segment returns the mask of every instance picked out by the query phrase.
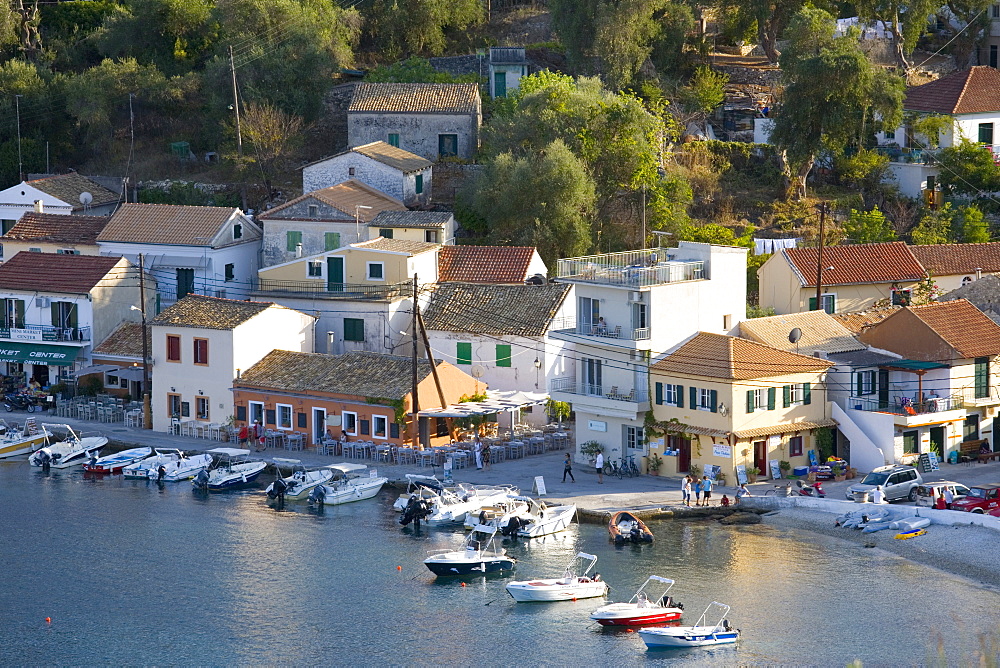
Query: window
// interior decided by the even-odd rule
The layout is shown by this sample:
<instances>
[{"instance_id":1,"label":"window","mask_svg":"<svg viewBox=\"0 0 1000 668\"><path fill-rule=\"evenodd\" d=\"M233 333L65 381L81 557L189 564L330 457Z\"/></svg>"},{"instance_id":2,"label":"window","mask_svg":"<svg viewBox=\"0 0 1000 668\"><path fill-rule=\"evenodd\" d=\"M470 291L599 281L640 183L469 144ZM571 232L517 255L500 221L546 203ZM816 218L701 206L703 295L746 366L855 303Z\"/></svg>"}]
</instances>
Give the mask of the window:
<instances>
[{"instance_id":1,"label":"window","mask_svg":"<svg viewBox=\"0 0 1000 668\"><path fill-rule=\"evenodd\" d=\"M757 411L768 410L768 388L758 388L760 389L750 390L747 391L747 413L751 413Z\"/></svg>"},{"instance_id":2,"label":"window","mask_svg":"<svg viewBox=\"0 0 1000 668\"><path fill-rule=\"evenodd\" d=\"M36 253L42 253L41 248L33 247L32 247L28 249L29 252Z\"/></svg>"},{"instance_id":3,"label":"window","mask_svg":"<svg viewBox=\"0 0 1000 668\"><path fill-rule=\"evenodd\" d=\"M439 134L439 156L442 158L458 156L458 138L457 134Z\"/></svg>"},{"instance_id":4,"label":"window","mask_svg":"<svg viewBox=\"0 0 1000 668\"><path fill-rule=\"evenodd\" d=\"M322 261L310 261L307 265L307 272L309 277L322 277L322 268L323 264Z\"/></svg>"},{"instance_id":5,"label":"window","mask_svg":"<svg viewBox=\"0 0 1000 668\"><path fill-rule=\"evenodd\" d=\"M342 432L349 435L357 435L357 414L354 412L345 412L342 413Z\"/></svg>"},{"instance_id":6,"label":"window","mask_svg":"<svg viewBox=\"0 0 1000 668\"><path fill-rule=\"evenodd\" d=\"M787 408L792 406L803 405L809 405L811 402L811 383L796 384L783 386L783 407Z\"/></svg>"},{"instance_id":7,"label":"window","mask_svg":"<svg viewBox=\"0 0 1000 668\"><path fill-rule=\"evenodd\" d=\"M457 342L456 360L456 364L463 365L470 365L472 362L472 346L471 342Z\"/></svg>"},{"instance_id":8,"label":"window","mask_svg":"<svg viewBox=\"0 0 1000 668\"><path fill-rule=\"evenodd\" d=\"M713 412L717 412L717 391L703 388L697 388L697 402L696 406L697 410L701 410Z\"/></svg>"},{"instance_id":9,"label":"window","mask_svg":"<svg viewBox=\"0 0 1000 668\"><path fill-rule=\"evenodd\" d=\"M393 229L389 228L379 228L379 235L386 239L392 239L394 233Z\"/></svg>"},{"instance_id":10,"label":"window","mask_svg":"<svg viewBox=\"0 0 1000 668\"><path fill-rule=\"evenodd\" d=\"M423 175L418 173L415 177L415 194L423 194Z\"/></svg>"},{"instance_id":11,"label":"window","mask_svg":"<svg viewBox=\"0 0 1000 668\"><path fill-rule=\"evenodd\" d=\"M821 295L821 309L832 315L836 310L836 297L834 294L826 293ZM809 297L809 310L817 310L816 301L815 297Z\"/></svg>"},{"instance_id":12,"label":"window","mask_svg":"<svg viewBox=\"0 0 1000 668\"><path fill-rule=\"evenodd\" d=\"M580 297L578 301L578 333L592 334L600 321L600 300L596 298Z\"/></svg>"},{"instance_id":13,"label":"window","mask_svg":"<svg viewBox=\"0 0 1000 668\"><path fill-rule=\"evenodd\" d=\"M887 130L884 134L885 142L894 142L896 138L895 135L896 135L895 130Z\"/></svg>"},{"instance_id":14,"label":"window","mask_svg":"<svg viewBox=\"0 0 1000 668\"><path fill-rule=\"evenodd\" d=\"M425 242L430 243L440 243L439 238L440 232L437 230L425 230Z\"/></svg>"},{"instance_id":15,"label":"window","mask_svg":"<svg viewBox=\"0 0 1000 668\"><path fill-rule=\"evenodd\" d=\"M278 429L288 430L292 429L292 406L285 404L276 404L276 425Z\"/></svg>"},{"instance_id":16,"label":"window","mask_svg":"<svg viewBox=\"0 0 1000 668\"><path fill-rule=\"evenodd\" d=\"M308 205L308 216L311 218L315 218L319 216L319 206L311 204L312 205Z\"/></svg>"},{"instance_id":17,"label":"window","mask_svg":"<svg viewBox=\"0 0 1000 668\"><path fill-rule=\"evenodd\" d=\"M209 365L208 348L208 340L203 338L195 338L193 342L193 354L194 364L199 365Z\"/></svg>"},{"instance_id":18,"label":"window","mask_svg":"<svg viewBox=\"0 0 1000 668\"><path fill-rule=\"evenodd\" d=\"M364 319L352 318L344 318L344 340L347 341L361 342L365 341L365 336Z\"/></svg>"},{"instance_id":19,"label":"window","mask_svg":"<svg viewBox=\"0 0 1000 668\"><path fill-rule=\"evenodd\" d=\"M496 367L511 367L511 346L506 344L496 344Z\"/></svg>"},{"instance_id":20,"label":"window","mask_svg":"<svg viewBox=\"0 0 1000 668\"><path fill-rule=\"evenodd\" d=\"M181 395L177 394L168 394L167 396L169 417L176 418L181 417Z\"/></svg>"},{"instance_id":21,"label":"window","mask_svg":"<svg viewBox=\"0 0 1000 668\"><path fill-rule=\"evenodd\" d=\"M732 324L733 318L732 314L723 315L723 330L727 332L732 329Z\"/></svg>"},{"instance_id":22,"label":"window","mask_svg":"<svg viewBox=\"0 0 1000 668\"><path fill-rule=\"evenodd\" d=\"M196 418L199 420L209 420L209 398L198 396L195 401Z\"/></svg>"},{"instance_id":23,"label":"window","mask_svg":"<svg viewBox=\"0 0 1000 668\"><path fill-rule=\"evenodd\" d=\"M174 362L181 362L181 345L180 337L175 335L167 335L166 339L167 347L167 361Z\"/></svg>"},{"instance_id":24,"label":"window","mask_svg":"<svg viewBox=\"0 0 1000 668\"><path fill-rule=\"evenodd\" d=\"M990 45L989 54L989 66L994 68L998 67L998 45ZM998 6L994 6L995 8Z\"/></svg>"},{"instance_id":25,"label":"window","mask_svg":"<svg viewBox=\"0 0 1000 668\"><path fill-rule=\"evenodd\" d=\"M190 268L178 268L175 270L177 289L176 295L177 299L181 299L187 295L194 292L194 269Z\"/></svg>"},{"instance_id":26,"label":"window","mask_svg":"<svg viewBox=\"0 0 1000 668\"><path fill-rule=\"evenodd\" d=\"M974 360L974 383L975 399L989 398L989 357L981 357Z\"/></svg>"},{"instance_id":27,"label":"window","mask_svg":"<svg viewBox=\"0 0 1000 668\"><path fill-rule=\"evenodd\" d=\"M233 225L233 238L236 240L241 239L243 235L243 226L238 223Z\"/></svg>"},{"instance_id":28,"label":"window","mask_svg":"<svg viewBox=\"0 0 1000 668\"><path fill-rule=\"evenodd\" d=\"M400 139L398 133L388 133L388 139L387 143L394 147L399 148L400 144Z\"/></svg>"},{"instance_id":29,"label":"window","mask_svg":"<svg viewBox=\"0 0 1000 668\"><path fill-rule=\"evenodd\" d=\"M860 371L855 374L855 396L862 396L874 394L876 390L876 371L872 370Z\"/></svg>"},{"instance_id":30,"label":"window","mask_svg":"<svg viewBox=\"0 0 1000 668\"><path fill-rule=\"evenodd\" d=\"M997 19L1000 18L1000 4L994 4L991 8L991 18Z\"/></svg>"},{"instance_id":31,"label":"window","mask_svg":"<svg viewBox=\"0 0 1000 668\"><path fill-rule=\"evenodd\" d=\"M380 262L367 262L367 280L384 280L384 265Z\"/></svg>"},{"instance_id":32,"label":"window","mask_svg":"<svg viewBox=\"0 0 1000 668\"><path fill-rule=\"evenodd\" d=\"M24 320L25 304L24 300L16 299L3 299L4 307L4 327L11 328L24 328Z\"/></svg>"},{"instance_id":33,"label":"window","mask_svg":"<svg viewBox=\"0 0 1000 668\"><path fill-rule=\"evenodd\" d=\"M979 123L978 129L979 143L991 146L993 145L993 137L994 123Z\"/></svg>"},{"instance_id":34,"label":"window","mask_svg":"<svg viewBox=\"0 0 1000 668\"><path fill-rule=\"evenodd\" d=\"M226 282L231 282L235 280L235 266L233 263L225 264L224 272Z\"/></svg>"},{"instance_id":35,"label":"window","mask_svg":"<svg viewBox=\"0 0 1000 668\"><path fill-rule=\"evenodd\" d=\"M632 323L633 329L644 329L649 327L647 304L643 303L635 302L632 305Z\"/></svg>"},{"instance_id":36,"label":"window","mask_svg":"<svg viewBox=\"0 0 1000 668\"><path fill-rule=\"evenodd\" d=\"M324 245L326 251L335 250L341 247L340 237L340 233L334 232L326 232L324 236Z\"/></svg>"},{"instance_id":37,"label":"window","mask_svg":"<svg viewBox=\"0 0 1000 668\"><path fill-rule=\"evenodd\" d=\"M803 438L800 436L796 436L789 439L788 445L789 455L791 457L802 456L803 452Z\"/></svg>"},{"instance_id":38,"label":"window","mask_svg":"<svg viewBox=\"0 0 1000 668\"><path fill-rule=\"evenodd\" d=\"M262 402L250 401L248 402L249 412L249 422L257 421L261 424L264 424L264 405Z\"/></svg>"},{"instance_id":39,"label":"window","mask_svg":"<svg viewBox=\"0 0 1000 668\"><path fill-rule=\"evenodd\" d=\"M80 251L72 249L58 249L56 254L76 255L80 255Z\"/></svg>"},{"instance_id":40,"label":"window","mask_svg":"<svg viewBox=\"0 0 1000 668\"><path fill-rule=\"evenodd\" d=\"M591 358L583 358L583 375L584 393L590 395L599 396L603 396L603 389L602 385L603 379L603 369L602 360Z\"/></svg>"},{"instance_id":41,"label":"window","mask_svg":"<svg viewBox=\"0 0 1000 668\"><path fill-rule=\"evenodd\" d=\"M388 425L388 420L386 416L378 415L372 415L372 437L384 439L388 437L387 433Z\"/></svg>"},{"instance_id":42,"label":"window","mask_svg":"<svg viewBox=\"0 0 1000 668\"><path fill-rule=\"evenodd\" d=\"M662 403L666 405L670 405L679 407L683 407L683 386L671 384L664 385L663 399Z\"/></svg>"},{"instance_id":43,"label":"window","mask_svg":"<svg viewBox=\"0 0 1000 668\"><path fill-rule=\"evenodd\" d=\"M640 450L644 449L644 431L642 427L636 427L623 425L623 440L626 450Z\"/></svg>"},{"instance_id":44,"label":"window","mask_svg":"<svg viewBox=\"0 0 1000 668\"><path fill-rule=\"evenodd\" d=\"M286 231L286 252L295 252L302 239L302 235L301 231Z\"/></svg>"}]
</instances>

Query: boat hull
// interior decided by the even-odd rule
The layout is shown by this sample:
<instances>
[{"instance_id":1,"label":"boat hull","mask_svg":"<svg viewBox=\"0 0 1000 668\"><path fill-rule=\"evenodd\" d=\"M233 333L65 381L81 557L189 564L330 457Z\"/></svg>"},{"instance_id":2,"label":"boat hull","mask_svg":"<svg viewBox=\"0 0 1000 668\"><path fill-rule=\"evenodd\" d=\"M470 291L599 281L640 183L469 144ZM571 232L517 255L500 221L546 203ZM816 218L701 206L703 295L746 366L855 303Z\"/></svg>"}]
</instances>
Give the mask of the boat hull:
<instances>
[{"instance_id":1,"label":"boat hull","mask_svg":"<svg viewBox=\"0 0 1000 668\"><path fill-rule=\"evenodd\" d=\"M222 491L239 487L256 481L263 469L258 471L238 474L233 474L208 483L208 491Z\"/></svg>"},{"instance_id":2,"label":"boat hull","mask_svg":"<svg viewBox=\"0 0 1000 668\"><path fill-rule=\"evenodd\" d=\"M126 466L139 462L148 457L152 454L152 448L141 448L126 451L100 458L94 464L88 463L84 465L85 472L97 474L116 474L121 473Z\"/></svg>"},{"instance_id":3,"label":"boat hull","mask_svg":"<svg viewBox=\"0 0 1000 668\"><path fill-rule=\"evenodd\" d=\"M571 524L576 512L576 505L564 506L546 509L546 513L550 515L541 520L537 520L522 528L517 533L518 536L531 538L553 534L567 529Z\"/></svg>"},{"instance_id":4,"label":"boat hull","mask_svg":"<svg viewBox=\"0 0 1000 668\"><path fill-rule=\"evenodd\" d=\"M348 485L337 488L325 486L326 493L323 502L324 505L339 505L373 498L381 489L383 485L387 482L387 478L379 478L375 479L366 479L365 484L352 485Z\"/></svg>"},{"instance_id":5,"label":"boat hull","mask_svg":"<svg viewBox=\"0 0 1000 668\"><path fill-rule=\"evenodd\" d=\"M624 604L612 604L599 609L592 614L590 618L603 626L629 626L629 627L661 624L682 618L683 610L676 608L640 608L633 604Z\"/></svg>"},{"instance_id":6,"label":"boat hull","mask_svg":"<svg viewBox=\"0 0 1000 668\"><path fill-rule=\"evenodd\" d=\"M608 585L603 582L596 582L578 583L567 585L551 580L547 581L537 581L513 582L507 585L506 589L515 601L522 602L550 602L572 600L605 596L608 591Z\"/></svg>"},{"instance_id":7,"label":"boat hull","mask_svg":"<svg viewBox=\"0 0 1000 668\"><path fill-rule=\"evenodd\" d=\"M31 454L42 446L45 441L45 434L39 434L38 436L7 443L0 441L0 459L8 458Z\"/></svg>"},{"instance_id":8,"label":"boat hull","mask_svg":"<svg viewBox=\"0 0 1000 668\"><path fill-rule=\"evenodd\" d=\"M437 576L442 577L466 575L480 575L498 573L513 570L515 561L511 558L503 556L485 557L469 561L463 561L448 559L435 560L433 556L424 562L428 569Z\"/></svg>"},{"instance_id":9,"label":"boat hull","mask_svg":"<svg viewBox=\"0 0 1000 668\"><path fill-rule=\"evenodd\" d=\"M739 631L735 630L724 631L718 631L712 628L698 627L674 627L661 629L640 629L638 633L648 648L673 648L709 646L735 643L739 638Z\"/></svg>"}]
</instances>

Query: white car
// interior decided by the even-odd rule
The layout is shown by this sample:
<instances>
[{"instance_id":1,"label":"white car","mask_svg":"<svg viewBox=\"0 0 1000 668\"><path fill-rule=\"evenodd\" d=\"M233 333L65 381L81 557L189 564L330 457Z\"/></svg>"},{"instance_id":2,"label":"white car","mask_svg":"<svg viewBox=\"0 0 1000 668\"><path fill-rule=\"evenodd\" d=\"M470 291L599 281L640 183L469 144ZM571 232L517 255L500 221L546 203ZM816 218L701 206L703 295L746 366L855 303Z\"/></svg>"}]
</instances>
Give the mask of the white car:
<instances>
[{"instance_id":1,"label":"white car","mask_svg":"<svg viewBox=\"0 0 1000 668\"><path fill-rule=\"evenodd\" d=\"M933 507L936 497L941 495L945 488L950 489L953 495L953 501L957 501L965 497L969 492L969 488L964 484L948 481L940 481L936 482L926 482L916 487L916 506Z\"/></svg>"},{"instance_id":2,"label":"white car","mask_svg":"<svg viewBox=\"0 0 1000 668\"><path fill-rule=\"evenodd\" d=\"M922 477L915 467L901 465L890 465L876 468L859 483L851 485L846 491L845 495L848 500L855 500L855 492L873 492L877 486L881 486L886 496L886 501L905 500L916 501L916 488L923 483Z\"/></svg>"}]
</instances>

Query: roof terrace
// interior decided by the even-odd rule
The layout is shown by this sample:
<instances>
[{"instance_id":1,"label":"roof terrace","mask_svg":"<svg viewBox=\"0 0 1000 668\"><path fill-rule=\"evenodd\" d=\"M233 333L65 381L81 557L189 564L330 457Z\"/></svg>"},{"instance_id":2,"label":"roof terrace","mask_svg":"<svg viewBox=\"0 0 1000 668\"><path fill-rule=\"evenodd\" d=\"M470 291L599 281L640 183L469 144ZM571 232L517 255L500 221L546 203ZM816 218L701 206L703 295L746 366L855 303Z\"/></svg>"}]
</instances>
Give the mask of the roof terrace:
<instances>
[{"instance_id":1,"label":"roof terrace","mask_svg":"<svg viewBox=\"0 0 1000 668\"><path fill-rule=\"evenodd\" d=\"M633 288L639 288L685 281L706 279L704 261L687 261L675 259L676 248L654 248L573 258L559 259L557 265L556 278L563 280Z\"/></svg>"}]
</instances>

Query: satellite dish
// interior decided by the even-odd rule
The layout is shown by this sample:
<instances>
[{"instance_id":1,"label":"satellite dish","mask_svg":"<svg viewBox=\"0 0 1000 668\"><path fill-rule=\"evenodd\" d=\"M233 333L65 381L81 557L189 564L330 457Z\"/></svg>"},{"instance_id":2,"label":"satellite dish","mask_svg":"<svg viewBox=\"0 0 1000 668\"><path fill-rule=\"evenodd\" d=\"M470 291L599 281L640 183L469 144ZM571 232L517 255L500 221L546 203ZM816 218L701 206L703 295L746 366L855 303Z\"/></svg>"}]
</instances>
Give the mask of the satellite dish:
<instances>
[{"instance_id":1,"label":"satellite dish","mask_svg":"<svg viewBox=\"0 0 1000 668\"><path fill-rule=\"evenodd\" d=\"M478 379L484 375L484 368L479 365L475 365L471 370L472 376Z\"/></svg>"},{"instance_id":2,"label":"satellite dish","mask_svg":"<svg viewBox=\"0 0 1000 668\"><path fill-rule=\"evenodd\" d=\"M79 195L79 201L85 206L90 204L93 200L93 196L90 192L84 191Z\"/></svg>"},{"instance_id":3,"label":"satellite dish","mask_svg":"<svg viewBox=\"0 0 1000 668\"><path fill-rule=\"evenodd\" d=\"M796 327L791 330L788 336L789 343L797 343L801 339L802 333L800 328Z\"/></svg>"}]
</instances>

